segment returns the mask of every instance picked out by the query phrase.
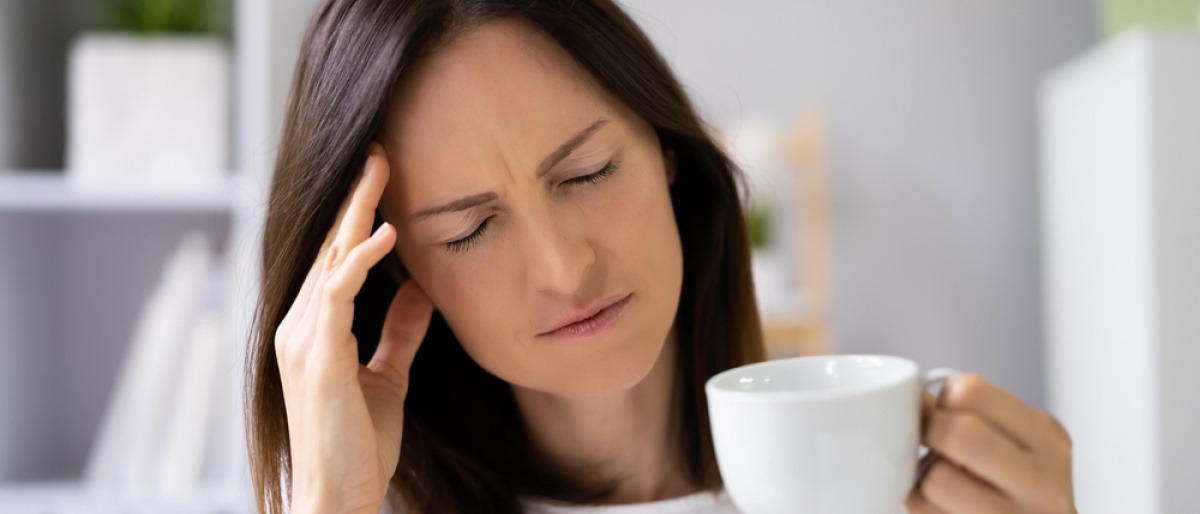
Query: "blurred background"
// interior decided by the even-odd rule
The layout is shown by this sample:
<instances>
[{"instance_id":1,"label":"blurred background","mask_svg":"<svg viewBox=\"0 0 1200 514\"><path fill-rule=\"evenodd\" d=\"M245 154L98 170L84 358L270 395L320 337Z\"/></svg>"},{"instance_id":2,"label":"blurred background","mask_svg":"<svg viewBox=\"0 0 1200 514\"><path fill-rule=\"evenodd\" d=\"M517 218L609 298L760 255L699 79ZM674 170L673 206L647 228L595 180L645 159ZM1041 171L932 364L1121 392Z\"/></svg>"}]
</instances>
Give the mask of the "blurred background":
<instances>
[{"instance_id":1,"label":"blurred background","mask_svg":"<svg viewBox=\"0 0 1200 514\"><path fill-rule=\"evenodd\" d=\"M1200 359L1200 278L1200 213L1188 206L1200 192L1200 49L1198 0L1015 0L1002 2L779 0L627 0L622 3L650 35L716 133L749 174L757 283L773 356L819 353L886 353L982 374L1034 405L1052 410L1077 436L1081 512L1196 512L1200 498L1182 479L1200 472L1200 447L1183 434L1200 429L1200 410L1185 399L1200 386L1181 363ZM239 366L257 275L257 238L283 105L299 38L316 2L312 0L46 0L0 2L0 484L0 512L90 511L99 497L159 508L241 512L247 491L240 479ZM155 372L159 363L195 362L192 381ZM173 449L174 464L146 461L158 448ZM140 430L126 419L163 419ZM133 458L113 449L142 446ZM175 435L148 443L147 433ZM164 346L164 333L183 342ZM205 340L220 350L196 350Z\"/></svg>"}]
</instances>

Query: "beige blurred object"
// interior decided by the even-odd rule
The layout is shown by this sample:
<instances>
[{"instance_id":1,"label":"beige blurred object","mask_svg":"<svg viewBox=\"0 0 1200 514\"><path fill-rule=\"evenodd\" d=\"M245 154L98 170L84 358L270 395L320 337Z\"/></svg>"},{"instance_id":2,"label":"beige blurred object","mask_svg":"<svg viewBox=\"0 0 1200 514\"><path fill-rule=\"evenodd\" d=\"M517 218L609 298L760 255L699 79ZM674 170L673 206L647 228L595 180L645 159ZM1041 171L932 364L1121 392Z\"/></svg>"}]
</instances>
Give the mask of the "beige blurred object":
<instances>
[{"instance_id":1,"label":"beige blurred object","mask_svg":"<svg viewBox=\"0 0 1200 514\"><path fill-rule=\"evenodd\" d=\"M799 109L793 126L781 141L781 151L787 158L790 168L796 175L794 196L799 203L794 224L798 231L795 268L803 298L800 310L790 317L773 316L763 319L764 340L770 358L831 353L832 245L827 148L827 119L823 108L810 106Z\"/></svg>"}]
</instances>

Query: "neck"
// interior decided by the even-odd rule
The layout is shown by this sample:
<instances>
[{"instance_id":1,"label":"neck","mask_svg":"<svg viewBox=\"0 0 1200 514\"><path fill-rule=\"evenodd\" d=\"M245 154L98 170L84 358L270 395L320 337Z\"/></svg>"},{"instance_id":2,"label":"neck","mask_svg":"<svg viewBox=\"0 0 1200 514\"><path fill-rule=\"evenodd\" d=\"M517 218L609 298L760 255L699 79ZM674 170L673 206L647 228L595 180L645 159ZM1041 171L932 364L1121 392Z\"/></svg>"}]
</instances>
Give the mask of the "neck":
<instances>
[{"instance_id":1,"label":"neck","mask_svg":"<svg viewBox=\"0 0 1200 514\"><path fill-rule=\"evenodd\" d=\"M574 478L584 483L615 486L612 495L601 501L612 504L637 503L677 497L699 490L686 480L678 450L677 423L673 402L675 363L675 346L673 331L650 373L634 387L610 396L581 398L566 398L514 386L514 395L532 440L538 449L559 463L568 471L575 470Z\"/></svg>"}]
</instances>

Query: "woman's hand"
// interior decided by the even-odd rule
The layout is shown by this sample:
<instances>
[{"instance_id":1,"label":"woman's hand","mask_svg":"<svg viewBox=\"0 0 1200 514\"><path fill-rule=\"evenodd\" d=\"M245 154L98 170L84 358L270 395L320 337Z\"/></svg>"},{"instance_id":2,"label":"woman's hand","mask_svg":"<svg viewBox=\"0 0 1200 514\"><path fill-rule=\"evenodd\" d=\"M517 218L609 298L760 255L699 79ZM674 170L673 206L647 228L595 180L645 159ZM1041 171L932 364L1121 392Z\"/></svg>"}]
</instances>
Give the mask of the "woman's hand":
<instances>
[{"instance_id":1,"label":"woman's hand","mask_svg":"<svg viewBox=\"0 0 1200 514\"><path fill-rule=\"evenodd\" d=\"M911 514L981 514L1004 513L1071 514L1076 512L1073 499L1071 439L1062 425L1050 415L1029 405L984 379L973 374L948 378L938 401L927 396L923 443L943 456L929 470L923 480L909 496L906 505Z\"/></svg>"},{"instance_id":2,"label":"woman's hand","mask_svg":"<svg viewBox=\"0 0 1200 514\"><path fill-rule=\"evenodd\" d=\"M403 421L403 408L408 388L409 369L430 322L432 306L422 290L411 280L403 284L390 305L378 348L366 367L358 362L356 338L350 333L354 309L353 300L364 283L368 270L394 248L396 230L386 223L371 233L374 214L389 174L386 157L378 144L373 144L362 176L355 182L296 298L277 331L275 345L287 414L292 464L291 512L378 512L399 460Z\"/></svg>"}]
</instances>

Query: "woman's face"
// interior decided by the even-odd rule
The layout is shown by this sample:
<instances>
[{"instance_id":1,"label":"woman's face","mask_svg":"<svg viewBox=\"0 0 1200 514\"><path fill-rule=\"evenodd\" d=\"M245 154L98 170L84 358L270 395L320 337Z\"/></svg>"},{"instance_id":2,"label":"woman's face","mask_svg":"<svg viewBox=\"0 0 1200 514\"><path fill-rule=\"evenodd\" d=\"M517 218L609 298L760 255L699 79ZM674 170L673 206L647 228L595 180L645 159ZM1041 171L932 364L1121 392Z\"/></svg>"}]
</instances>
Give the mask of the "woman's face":
<instances>
[{"instance_id":1,"label":"woman's face","mask_svg":"<svg viewBox=\"0 0 1200 514\"><path fill-rule=\"evenodd\" d=\"M553 40L521 21L499 20L482 25L434 52L410 69L394 99L383 141L392 170L382 208L383 217L398 228L397 251L413 277L423 288L473 359L489 372L514 385L564 396L600 395L625 390L643 379L657 360L673 324L682 282L681 246L668 190L674 175L651 126L605 91Z\"/></svg>"}]
</instances>

